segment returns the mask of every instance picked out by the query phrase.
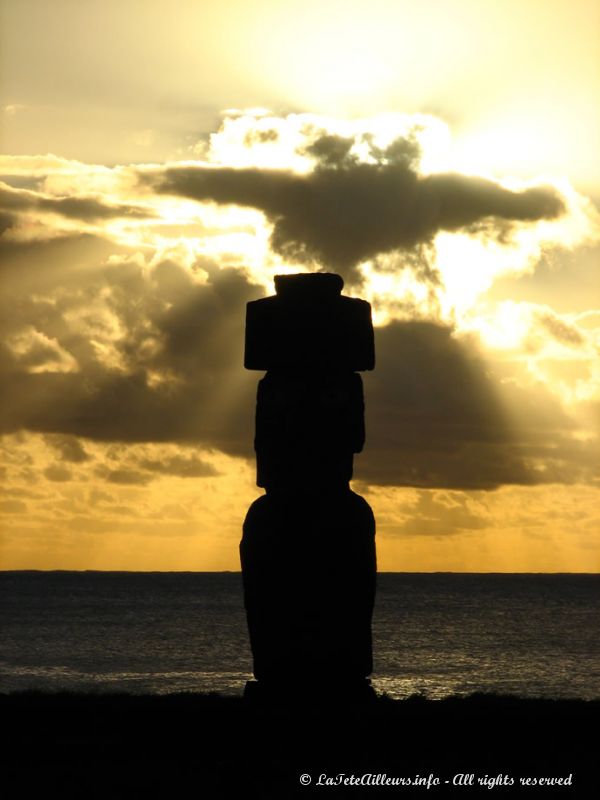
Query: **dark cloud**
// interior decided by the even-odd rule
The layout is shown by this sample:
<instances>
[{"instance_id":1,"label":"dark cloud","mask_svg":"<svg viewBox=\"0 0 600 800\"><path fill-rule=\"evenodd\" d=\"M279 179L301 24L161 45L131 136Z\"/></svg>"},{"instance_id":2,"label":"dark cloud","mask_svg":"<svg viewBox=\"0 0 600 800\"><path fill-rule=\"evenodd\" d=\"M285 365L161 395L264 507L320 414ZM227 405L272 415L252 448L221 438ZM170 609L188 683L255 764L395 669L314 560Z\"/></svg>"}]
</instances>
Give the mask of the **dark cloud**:
<instances>
[{"instance_id":1,"label":"dark cloud","mask_svg":"<svg viewBox=\"0 0 600 800\"><path fill-rule=\"evenodd\" d=\"M0 210L0 237L6 232L11 229L14 225L16 221L16 216L12 214Z\"/></svg>"},{"instance_id":2,"label":"dark cloud","mask_svg":"<svg viewBox=\"0 0 600 800\"><path fill-rule=\"evenodd\" d=\"M100 236L77 233L76 234L54 235L26 240L0 238L0 276L2 283L0 298L3 313L0 317L0 324L13 324L15 317L31 295L51 294L59 287L74 287L77 280L85 285L86 278L75 273L82 271L96 270L98 264L111 255L123 254L126 249ZM38 315L34 314L28 321L35 321Z\"/></svg>"},{"instance_id":3,"label":"dark cloud","mask_svg":"<svg viewBox=\"0 0 600 800\"><path fill-rule=\"evenodd\" d=\"M552 313L538 313L537 318L541 326L555 339L563 344L573 347L578 347L584 344L585 340L581 332L574 325L570 325Z\"/></svg>"},{"instance_id":4,"label":"dark cloud","mask_svg":"<svg viewBox=\"0 0 600 800\"><path fill-rule=\"evenodd\" d=\"M18 497L24 497L30 499L36 499L34 500L44 499L44 494L20 487L3 487L3 494L7 496ZM6 478L7 473L6 468L3 468L0 472L0 477Z\"/></svg>"},{"instance_id":5,"label":"dark cloud","mask_svg":"<svg viewBox=\"0 0 600 800\"><path fill-rule=\"evenodd\" d=\"M311 156L317 160L322 167L331 167L352 166L358 164L358 159L351 152L354 142L352 138L347 138L322 132L312 143L300 149L301 154Z\"/></svg>"},{"instance_id":6,"label":"dark cloud","mask_svg":"<svg viewBox=\"0 0 600 800\"><path fill-rule=\"evenodd\" d=\"M184 166L170 168L156 175L144 175L141 179L159 191L204 201L253 207L262 210L273 224L272 247L285 257L321 263L351 278L353 266L366 259L395 250L410 250L431 241L439 230L456 231L485 221L489 226L496 222L499 235L505 235L507 223L527 222L559 216L564 210L563 202L554 189L542 187L513 192L489 180L452 174L438 174L421 177L416 170L418 148L413 139L399 139L384 151L372 151L379 160L375 163L359 163L352 153L353 140L324 134L305 149L318 160L317 168L305 176L279 170Z\"/></svg>"},{"instance_id":7,"label":"dark cloud","mask_svg":"<svg viewBox=\"0 0 600 800\"><path fill-rule=\"evenodd\" d=\"M126 468L110 469L103 467L99 467L96 471L97 475L108 482L120 485L145 485L151 481L153 477L146 473Z\"/></svg>"},{"instance_id":8,"label":"dark cloud","mask_svg":"<svg viewBox=\"0 0 600 800\"><path fill-rule=\"evenodd\" d=\"M356 476L372 484L459 488L493 488L503 483L530 483L530 477L522 459L513 452L511 431L483 364L469 348L455 339L449 327L423 322L392 323L377 332L377 369L365 378L368 457L357 462Z\"/></svg>"},{"instance_id":9,"label":"dark cloud","mask_svg":"<svg viewBox=\"0 0 600 800\"><path fill-rule=\"evenodd\" d=\"M65 274L62 285L63 295L57 299L21 297L5 321L8 333L27 321L77 360L77 369L70 372L30 371L6 347L0 360L3 381L0 390L0 423L3 433L26 428L40 432L108 441L160 441L201 442L204 446L239 455L251 456L253 436L253 410L257 377L243 370L245 303L262 295L262 290L235 271L212 268L208 283L198 285L184 268L172 262L162 262L148 275L137 263L123 262ZM117 321L124 334L113 344L122 366L118 370L105 363L85 335L64 322L73 302L93 319L93 303L102 291L107 310ZM192 461L166 464L173 470L208 472L206 467ZM51 439L51 443L72 458L77 455L64 439Z\"/></svg>"},{"instance_id":10,"label":"dark cloud","mask_svg":"<svg viewBox=\"0 0 600 800\"><path fill-rule=\"evenodd\" d=\"M80 441L76 437L57 434L45 436L46 442L56 450L60 455L62 461L73 463L81 463L90 460L90 456L85 450Z\"/></svg>"},{"instance_id":11,"label":"dark cloud","mask_svg":"<svg viewBox=\"0 0 600 800\"><path fill-rule=\"evenodd\" d=\"M72 473L63 466L57 464L48 466L43 472L44 476L49 480L55 482L63 482L70 481L72 477Z\"/></svg>"},{"instance_id":12,"label":"dark cloud","mask_svg":"<svg viewBox=\"0 0 600 800\"><path fill-rule=\"evenodd\" d=\"M159 460L143 459L138 462L140 467L153 472L180 477L189 477L193 478L206 477L212 477L219 474L212 465L197 457L172 456Z\"/></svg>"},{"instance_id":13,"label":"dark cloud","mask_svg":"<svg viewBox=\"0 0 600 800\"><path fill-rule=\"evenodd\" d=\"M0 502L0 513L14 514L17 513L25 513L27 510L27 506L24 502L17 500L5 500Z\"/></svg>"},{"instance_id":14,"label":"dark cloud","mask_svg":"<svg viewBox=\"0 0 600 800\"><path fill-rule=\"evenodd\" d=\"M0 326L8 338L29 327L74 361L68 372L53 371L52 364L27 363L7 346L0 350L0 432L28 430L44 433L65 466L85 461L87 453L77 438L110 442L179 442L253 459L254 413L258 373L243 370L245 304L264 293L236 269L219 269L204 261L196 265L209 275L204 283L174 261L166 260L149 267L134 257L106 260L106 242L93 237L71 237L67 240L38 242L7 249L11 282L4 282L0 291ZM593 442L575 442L573 424L550 395L506 381L482 360L472 340L456 338L448 326L422 322L396 322L376 331L377 369L364 377L367 419L367 444L355 465L356 479L375 485L492 489L503 484L593 481L599 470ZM142 485L160 473L199 477L215 473L202 459L186 455L159 457L153 455L100 468L98 475L108 482Z\"/></svg>"},{"instance_id":15,"label":"dark cloud","mask_svg":"<svg viewBox=\"0 0 600 800\"><path fill-rule=\"evenodd\" d=\"M262 144L276 142L279 138L279 134L277 130L273 129L264 129L266 130L252 131L248 131L244 138L244 142L246 146L251 146L255 144Z\"/></svg>"},{"instance_id":16,"label":"dark cloud","mask_svg":"<svg viewBox=\"0 0 600 800\"><path fill-rule=\"evenodd\" d=\"M397 322L376 331L377 369L364 377L366 412L367 440L364 454L355 459L355 478L368 484L465 489L492 489L504 484L568 483L594 481L598 476L597 448L594 443L575 442L571 436L573 424L557 403L540 389L536 392L501 383L468 340L458 341L449 327L425 322Z\"/></svg>"},{"instance_id":17,"label":"dark cloud","mask_svg":"<svg viewBox=\"0 0 600 800\"><path fill-rule=\"evenodd\" d=\"M8 212L38 211L55 213L65 217L90 222L105 220L120 217L125 217L135 219L143 219L155 217L153 213L134 205L122 204L110 204L95 198L87 197L54 197L30 190L14 188L0 182L0 210Z\"/></svg>"},{"instance_id":18,"label":"dark cloud","mask_svg":"<svg viewBox=\"0 0 600 800\"><path fill-rule=\"evenodd\" d=\"M18 360L21 367L28 368L38 368L61 360L61 354L55 343L42 341L31 341L24 352L20 354Z\"/></svg>"},{"instance_id":19,"label":"dark cloud","mask_svg":"<svg viewBox=\"0 0 600 800\"><path fill-rule=\"evenodd\" d=\"M212 465L196 456L171 455L160 458L136 458L132 461L122 461L123 456L127 457L127 452L123 453L113 453L110 457L115 462L115 466L99 465L96 469L96 474L108 482L125 485L144 485L160 475L166 475L187 478L194 478L213 477L219 474Z\"/></svg>"},{"instance_id":20,"label":"dark cloud","mask_svg":"<svg viewBox=\"0 0 600 800\"><path fill-rule=\"evenodd\" d=\"M408 509L410 514L401 524L395 523L386 526L387 535L445 537L469 531L481 530L489 526L490 522L484 515L476 513L470 508L467 498L462 493L453 493L449 502L447 498L437 499L432 491L421 491L415 504Z\"/></svg>"},{"instance_id":21,"label":"dark cloud","mask_svg":"<svg viewBox=\"0 0 600 800\"><path fill-rule=\"evenodd\" d=\"M317 169L328 168L341 168L355 166L362 162L354 150L356 144L366 146L371 160L380 165L394 165L416 172L421 158L421 149L414 131L403 137L397 138L384 148L380 147L375 144L373 135L369 133L360 134L355 137L345 137L312 127L305 130L305 134L311 136L311 143L299 148L300 154L309 156L317 161Z\"/></svg>"},{"instance_id":22,"label":"dark cloud","mask_svg":"<svg viewBox=\"0 0 600 800\"><path fill-rule=\"evenodd\" d=\"M0 174L0 184L6 184L12 188L19 189L25 189L35 191L39 191L42 187L46 176L19 175L5 174Z\"/></svg>"}]
</instances>

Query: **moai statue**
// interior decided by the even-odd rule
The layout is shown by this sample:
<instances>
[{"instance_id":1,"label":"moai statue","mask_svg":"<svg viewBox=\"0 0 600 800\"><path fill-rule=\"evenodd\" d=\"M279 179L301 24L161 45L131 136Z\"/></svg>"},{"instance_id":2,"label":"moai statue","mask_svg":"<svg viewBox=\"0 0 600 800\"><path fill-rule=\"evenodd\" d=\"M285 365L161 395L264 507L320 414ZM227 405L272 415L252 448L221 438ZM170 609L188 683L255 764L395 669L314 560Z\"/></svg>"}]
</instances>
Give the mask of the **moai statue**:
<instances>
[{"instance_id":1,"label":"moai statue","mask_svg":"<svg viewBox=\"0 0 600 800\"><path fill-rule=\"evenodd\" d=\"M250 506L244 525L240 548L246 609L256 682L247 686L278 693L336 697L367 696L372 692L368 678L372 670L371 621L376 581L375 526L372 510L364 499L350 490L354 454L361 451L365 439L362 381L358 372L374 368L374 340L369 303L342 295L343 279L329 272L275 276L276 296L247 303L245 368L267 371L258 385L255 446L257 462L257 484L267 492Z\"/></svg>"}]
</instances>

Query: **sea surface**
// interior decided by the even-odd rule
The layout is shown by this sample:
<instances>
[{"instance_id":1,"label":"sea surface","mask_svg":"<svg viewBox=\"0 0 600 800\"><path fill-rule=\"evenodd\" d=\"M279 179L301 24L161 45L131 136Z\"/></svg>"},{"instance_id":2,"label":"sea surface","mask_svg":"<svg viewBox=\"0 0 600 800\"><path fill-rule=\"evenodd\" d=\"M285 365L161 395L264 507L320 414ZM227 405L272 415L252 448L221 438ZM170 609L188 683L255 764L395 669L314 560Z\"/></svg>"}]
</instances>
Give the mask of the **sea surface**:
<instances>
[{"instance_id":1,"label":"sea surface","mask_svg":"<svg viewBox=\"0 0 600 800\"><path fill-rule=\"evenodd\" d=\"M164 693L188 691L240 694L252 671L239 573L20 572L0 572L0 693L21 690ZM521 696L560 698L600 698L600 575L386 573L378 575L378 591L373 625L375 669L372 678L375 689L398 699L420 692L433 699L475 692L508 693Z\"/></svg>"}]
</instances>

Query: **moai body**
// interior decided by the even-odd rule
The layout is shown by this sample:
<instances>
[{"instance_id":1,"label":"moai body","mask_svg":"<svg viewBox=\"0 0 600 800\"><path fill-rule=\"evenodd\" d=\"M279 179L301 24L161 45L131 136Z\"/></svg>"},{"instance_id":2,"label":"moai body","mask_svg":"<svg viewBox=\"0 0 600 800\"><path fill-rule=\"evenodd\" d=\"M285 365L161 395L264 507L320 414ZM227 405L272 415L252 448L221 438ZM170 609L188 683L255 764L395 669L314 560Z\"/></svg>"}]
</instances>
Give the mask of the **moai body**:
<instances>
[{"instance_id":1,"label":"moai body","mask_svg":"<svg viewBox=\"0 0 600 800\"><path fill-rule=\"evenodd\" d=\"M365 692L372 669L371 621L375 592L376 567L374 518L368 502L349 489L354 455L362 450L365 436L362 382L358 371L374 369L374 341L369 303L341 295L342 277L328 273L275 276L276 296L247 303L245 368L268 371L258 385L255 446L257 462L257 484L267 491L251 505L246 518L240 547L245 603L256 680L264 689L334 693Z\"/></svg>"}]
</instances>

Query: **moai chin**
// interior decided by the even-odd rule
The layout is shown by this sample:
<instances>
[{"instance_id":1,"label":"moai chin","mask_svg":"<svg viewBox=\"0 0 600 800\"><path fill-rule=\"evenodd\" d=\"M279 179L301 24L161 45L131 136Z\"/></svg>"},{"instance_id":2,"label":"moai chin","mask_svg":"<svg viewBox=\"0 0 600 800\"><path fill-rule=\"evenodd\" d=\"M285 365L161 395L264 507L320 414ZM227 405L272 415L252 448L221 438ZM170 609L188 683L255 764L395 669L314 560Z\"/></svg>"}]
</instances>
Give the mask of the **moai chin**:
<instances>
[{"instance_id":1,"label":"moai chin","mask_svg":"<svg viewBox=\"0 0 600 800\"><path fill-rule=\"evenodd\" d=\"M374 518L369 503L349 489L355 453L361 452L365 438L362 381L358 372L374 368L374 340L369 303L342 295L343 278L330 272L275 276L276 296L247 303L245 367L267 372L258 385L255 445L257 464L257 484L267 492L253 503L246 516L240 548L245 602L256 685L268 691L282 691L285 695L368 696L372 664L371 621L375 592L376 567Z\"/></svg>"}]
</instances>

